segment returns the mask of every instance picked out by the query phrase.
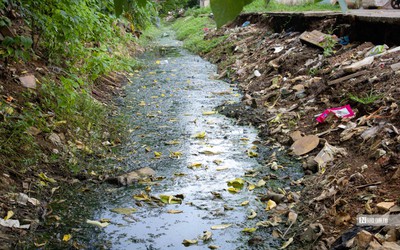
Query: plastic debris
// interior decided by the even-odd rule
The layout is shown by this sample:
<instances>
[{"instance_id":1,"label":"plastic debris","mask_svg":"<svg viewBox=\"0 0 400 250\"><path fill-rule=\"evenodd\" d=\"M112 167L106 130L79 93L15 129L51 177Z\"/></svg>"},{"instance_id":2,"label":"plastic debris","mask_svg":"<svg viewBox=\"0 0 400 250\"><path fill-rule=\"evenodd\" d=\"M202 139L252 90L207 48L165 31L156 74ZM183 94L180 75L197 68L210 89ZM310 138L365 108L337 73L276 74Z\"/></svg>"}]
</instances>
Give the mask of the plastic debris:
<instances>
[{"instance_id":1,"label":"plastic debris","mask_svg":"<svg viewBox=\"0 0 400 250\"><path fill-rule=\"evenodd\" d=\"M332 108L326 109L322 114L318 115L319 116L315 119L320 123L323 123L332 112L337 118L350 118L354 116L355 115L353 111L350 106L351 105L344 105L346 106Z\"/></svg>"},{"instance_id":2,"label":"plastic debris","mask_svg":"<svg viewBox=\"0 0 400 250\"><path fill-rule=\"evenodd\" d=\"M340 38L339 39L339 44L344 45L348 45L350 42L349 36L344 36Z\"/></svg>"},{"instance_id":3,"label":"plastic debris","mask_svg":"<svg viewBox=\"0 0 400 250\"><path fill-rule=\"evenodd\" d=\"M371 56L377 55L382 53L387 52L385 51L389 48L388 46L384 44L385 45L378 45L376 46L366 53L366 57Z\"/></svg>"},{"instance_id":4,"label":"plastic debris","mask_svg":"<svg viewBox=\"0 0 400 250\"><path fill-rule=\"evenodd\" d=\"M247 21L243 23L242 26L242 27L246 27L250 25L250 21Z\"/></svg>"}]
</instances>

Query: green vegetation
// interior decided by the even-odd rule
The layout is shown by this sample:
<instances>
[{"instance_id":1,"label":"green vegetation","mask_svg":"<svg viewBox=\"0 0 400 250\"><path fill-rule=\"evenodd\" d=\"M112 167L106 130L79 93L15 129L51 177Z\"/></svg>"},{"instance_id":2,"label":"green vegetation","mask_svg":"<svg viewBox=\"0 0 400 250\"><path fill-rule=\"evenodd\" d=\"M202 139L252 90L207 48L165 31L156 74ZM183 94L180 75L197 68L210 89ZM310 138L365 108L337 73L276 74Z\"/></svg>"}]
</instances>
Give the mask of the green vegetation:
<instances>
[{"instance_id":1,"label":"green vegetation","mask_svg":"<svg viewBox=\"0 0 400 250\"><path fill-rule=\"evenodd\" d=\"M102 82L101 77L115 71L133 71L139 66L133 57L137 39L135 35L151 23L151 16L157 15L154 6L149 4L134 11L124 13L124 17L115 19L113 4L108 0L62 1L3 1L0 7L7 8L6 13L17 13L24 18L25 25L21 26L12 14L0 18L0 26L11 27L16 30L18 35L5 37L0 46L0 64L4 64L6 70L3 75L0 91L5 97L0 100L0 165L9 166L15 171L22 173L38 164L49 163L61 166L66 166L75 171L80 171L78 159L84 156L94 156L104 150L101 142L117 140L119 131L124 126L117 126L118 119L108 119L112 106L101 103L91 96L94 86ZM12 68L18 69L17 75L33 73L36 77L37 89L22 88L14 89L15 82L10 78L13 74ZM55 134L61 135L62 144L57 145L48 138Z\"/></svg>"},{"instance_id":2,"label":"green vegetation","mask_svg":"<svg viewBox=\"0 0 400 250\"><path fill-rule=\"evenodd\" d=\"M271 11L292 11L296 12L307 11L325 11L323 10L332 11L338 11L340 10L339 6L336 5L334 6L330 4L314 3L310 3L299 5L287 5L275 2L276 1L271 1L267 4L264 0L255 0L250 4L244 7L244 12L248 12Z\"/></svg>"},{"instance_id":3,"label":"green vegetation","mask_svg":"<svg viewBox=\"0 0 400 250\"><path fill-rule=\"evenodd\" d=\"M184 41L184 47L193 52L203 54L209 52L219 44L227 38L225 36L209 38L205 38L206 33L211 29L215 29L215 24L212 19L207 16L209 15L204 15L197 13L197 17L193 16L190 16L179 19L171 26L176 31L177 39Z\"/></svg>"},{"instance_id":4,"label":"green vegetation","mask_svg":"<svg viewBox=\"0 0 400 250\"><path fill-rule=\"evenodd\" d=\"M376 92L372 90L367 94L362 96L358 96L354 94L349 94L349 99L353 101L364 105L368 105L373 103L378 100L382 98L384 96L376 94Z\"/></svg>"}]
</instances>

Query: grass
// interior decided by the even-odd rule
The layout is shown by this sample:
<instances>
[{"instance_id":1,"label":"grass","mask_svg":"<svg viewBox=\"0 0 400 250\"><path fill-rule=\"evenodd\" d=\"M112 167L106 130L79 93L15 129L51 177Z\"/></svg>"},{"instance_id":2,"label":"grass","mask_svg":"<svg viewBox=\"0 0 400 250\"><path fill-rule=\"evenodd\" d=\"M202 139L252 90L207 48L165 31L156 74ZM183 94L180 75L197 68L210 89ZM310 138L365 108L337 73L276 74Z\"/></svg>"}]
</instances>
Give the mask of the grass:
<instances>
[{"instance_id":1,"label":"grass","mask_svg":"<svg viewBox=\"0 0 400 250\"><path fill-rule=\"evenodd\" d=\"M209 52L219 44L227 38L224 36L218 37L214 37L210 39L204 39L205 34L209 29L213 29L216 27L214 21L206 15L199 15L203 12L197 11L198 16L188 16L177 20L171 27L176 31L177 39L184 41L183 47L194 53L203 54ZM203 11L208 12L209 11Z\"/></svg>"},{"instance_id":2,"label":"grass","mask_svg":"<svg viewBox=\"0 0 400 250\"><path fill-rule=\"evenodd\" d=\"M370 92L362 96L358 96L354 94L349 94L349 99L355 102L360 103L364 105L367 105L372 104L376 101L382 98L384 96L376 94L375 92L371 90Z\"/></svg>"},{"instance_id":3,"label":"grass","mask_svg":"<svg viewBox=\"0 0 400 250\"><path fill-rule=\"evenodd\" d=\"M309 11L338 11L340 10L339 6L333 6L329 4L315 3L310 3L299 5L287 5L275 2L276 1L270 1L267 6L264 0L255 0L254 2L244 8L244 12L267 12L290 11L296 12Z\"/></svg>"}]
</instances>

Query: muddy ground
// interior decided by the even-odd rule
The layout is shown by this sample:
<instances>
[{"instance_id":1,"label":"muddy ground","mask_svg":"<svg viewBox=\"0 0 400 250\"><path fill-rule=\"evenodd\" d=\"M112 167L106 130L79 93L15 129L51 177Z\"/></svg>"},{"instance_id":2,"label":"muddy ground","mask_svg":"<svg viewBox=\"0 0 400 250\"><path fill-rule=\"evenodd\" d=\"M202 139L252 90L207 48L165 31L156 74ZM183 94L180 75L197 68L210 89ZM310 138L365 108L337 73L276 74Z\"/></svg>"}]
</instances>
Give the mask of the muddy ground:
<instances>
[{"instance_id":1,"label":"muddy ground","mask_svg":"<svg viewBox=\"0 0 400 250\"><path fill-rule=\"evenodd\" d=\"M345 67L366 58L366 54L376 45L368 41L351 41L348 45L335 44L332 55L324 56L323 49L300 40L300 36L304 30L296 30L290 27L283 30L273 30L266 21L257 22L257 15L246 15L230 25L219 30L210 31L205 34L205 39L221 36L227 36L226 41L203 57L218 65L220 77L237 83L243 94L242 104L220 107L220 112L236 118L243 124L252 124L259 128L259 136L264 139L264 144L282 144L290 149L297 136L316 135L320 140L314 145L309 141L300 146L308 149L306 153L293 153L293 157L302 160L306 176L301 182L303 189L300 200L295 207L301 219L286 234L294 235L293 249L368 249L400 249L393 242L399 241L399 227L377 227L363 228L356 225L356 215L361 214L373 214L398 213L400 202L400 120L399 115L400 91L399 68L395 64L400 62L400 52L390 52L395 46L386 49L391 53L376 55L373 62L360 68L346 69ZM316 122L316 117L329 108L340 107L349 104L355 115L350 118L340 118L332 115L322 123ZM308 24L308 31L317 30L327 34L335 30L339 38L350 34L341 34L341 29L335 26L336 19L328 19ZM328 158L318 164L314 157L329 146L334 146ZM255 21L245 28L241 25L247 20ZM363 229L376 235L372 236L365 232L357 233ZM346 232L344 239L339 236ZM358 72L352 77L345 77Z\"/></svg>"}]
</instances>

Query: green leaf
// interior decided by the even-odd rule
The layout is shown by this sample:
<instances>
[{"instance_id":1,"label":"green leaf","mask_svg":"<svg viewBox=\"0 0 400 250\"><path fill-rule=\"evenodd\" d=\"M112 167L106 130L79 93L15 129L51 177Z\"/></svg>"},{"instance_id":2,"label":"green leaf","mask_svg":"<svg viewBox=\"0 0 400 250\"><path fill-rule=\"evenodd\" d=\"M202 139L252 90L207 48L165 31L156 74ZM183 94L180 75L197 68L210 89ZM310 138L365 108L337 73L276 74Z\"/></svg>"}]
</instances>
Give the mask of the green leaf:
<instances>
[{"instance_id":1,"label":"green leaf","mask_svg":"<svg viewBox=\"0 0 400 250\"><path fill-rule=\"evenodd\" d=\"M244 6L252 2L254 0L211 0L210 4L212 9L217 26L219 28L223 25L235 19L239 14L242 10Z\"/></svg>"},{"instance_id":2,"label":"green leaf","mask_svg":"<svg viewBox=\"0 0 400 250\"><path fill-rule=\"evenodd\" d=\"M114 0L114 4L115 14L118 18L122 13L123 11L123 5L125 1L123 0Z\"/></svg>"}]
</instances>

